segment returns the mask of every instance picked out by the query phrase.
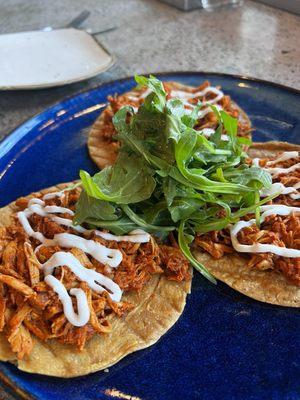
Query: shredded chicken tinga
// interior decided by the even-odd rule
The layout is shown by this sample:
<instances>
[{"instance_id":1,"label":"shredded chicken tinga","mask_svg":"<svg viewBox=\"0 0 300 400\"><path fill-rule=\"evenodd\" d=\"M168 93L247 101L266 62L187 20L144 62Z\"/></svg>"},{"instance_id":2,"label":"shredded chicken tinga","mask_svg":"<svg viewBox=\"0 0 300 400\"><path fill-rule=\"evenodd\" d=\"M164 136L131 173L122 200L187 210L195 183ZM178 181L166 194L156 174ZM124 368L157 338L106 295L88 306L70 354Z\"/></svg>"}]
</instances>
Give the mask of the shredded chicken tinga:
<instances>
[{"instance_id":1,"label":"shredded chicken tinga","mask_svg":"<svg viewBox=\"0 0 300 400\"><path fill-rule=\"evenodd\" d=\"M152 277L161 276L172 285L172 280L178 291L188 293L191 274L188 263L172 239L169 245L161 245L151 236L142 231L131 235L120 237L71 225L76 203L79 197L80 189L76 188L71 190L53 192L18 199L15 204L12 224L0 227L0 329L5 336L22 369L28 370L28 361L23 365L21 359L30 360L30 356L37 340L42 343L51 342L55 348L55 342L68 347L80 359L80 354L85 348L87 343L94 335L110 335L119 319L124 320L136 307L143 308L143 304L136 304L136 299L132 302L127 294L142 293L146 285L153 285ZM101 364L102 355L98 353L98 366L88 365L82 367L83 371L68 368L66 373L46 366L41 370L30 365L29 369L38 372L61 376L78 375L107 367L108 363ZM97 252L93 253L91 244L103 246L110 251L119 251L122 259L117 269L97 260ZM164 331L175 322L185 303L185 294L179 297L175 296L167 315L161 317L161 323ZM97 284L97 275L93 282L89 279L84 280L72 263L67 263L71 255L81 265L81 269L98 273L103 280L102 288ZM88 317L85 324L81 324L84 302L80 304L78 289L87 302L88 308ZM50 275L49 263L59 256L63 256L66 263L53 263ZM109 290L109 283L119 286L119 292L124 294L121 302L118 292ZM86 242L86 252L82 250L82 243L78 242L81 249L76 246L76 237ZM74 245L62 242L66 247L62 247L59 240L72 238ZM61 294L61 287L73 295L65 297ZM147 328L143 345L133 346L138 348L147 346ZM128 350L120 348L119 358L127 354ZM46 279L50 277L55 280L56 286ZM166 301L170 301L166 284ZM95 346L93 352L102 351ZM153 341L153 337L149 338L149 346ZM110 352L116 343L112 341ZM152 323L150 314L148 322ZM157 317L161 313L157 309ZM8 213L4 211L3 216Z\"/></svg>"},{"instance_id":2,"label":"shredded chicken tinga","mask_svg":"<svg viewBox=\"0 0 300 400\"><path fill-rule=\"evenodd\" d=\"M178 242L181 250L193 266L212 282L219 278L238 290L256 299L276 304L300 306L299 275L299 191L299 148L283 144L269 144L261 154L254 155L256 145L251 150L251 124L245 113L227 96L220 89L205 82L198 87L190 87L174 82L161 82L154 77L136 77L137 88L120 96L109 97L109 105L100 116L90 132L89 145L91 155L100 167L113 163L113 167L91 177L85 171L80 174L86 194L97 199L105 199L105 190L110 184L107 179L130 167L128 159L132 157L132 169L143 171L149 182L143 186L144 192L140 196L144 201L141 205L123 208L123 216L135 222L141 217L144 226L150 223L149 228L153 225L172 227L178 232ZM191 251L199 249L196 260Z\"/></svg>"},{"instance_id":3,"label":"shredded chicken tinga","mask_svg":"<svg viewBox=\"0 0 300 400\"><path fill-rule=\"evenodd\" d=\"M256 226L254 213L244 217L245 221L253 220L248 226L242 227L233 235L234 227L230 227L220 230L197 235L194 243L198 250L201 249L207 253L215 260L221 260L217 263L207 262L207 257L198 253L199 259L203 260L210 271L231 286L256 299L276 304L300 307L300 192L300 146L283 143L271 142L259 145L254 145L250 153L252 158L248 160L248 164L256 164L268 171L272 176L272 187L261 191L261 197L277 194L267 205L261 207L261 211L267 213L266 217L262 219L260 226ZM264 247L255 247L259 245L272 245L261 252ZM290 251L299 252L291 256ZM240 245L250 246L243 249ZM235 260L238 254L240 260ZM282 151L285 147L287 151Z\"/></svg>"},{"instance_id":4,"label":"shredded chicken tinga","mask_svg":"<svg viewBox=\"0 0 300 400\"><path fill-rule=\"evenodd\" d=\"M130 353L155 343L176 321L182 313L191 282L191 265L213 284L218 278L233 288L257 300L284 306L300 307L300 146L272 142L251 146L249 119L219 88L210 87L208 81L196 89L173 83L163 83L154 77L135 77L139 87L126 95L110 98L110 104L91 131L100 141L94 149L99 166L111 164L92 176L86 171L80 170L80 182L20 199L0 212L0 359L19 363L18 367L25 371L65 377L81 375L106 368Z\"/></svg>"},{"instance_id":5,"label":"shredded chicken tinga","mask_svg":"<svg viewBox=\"0 0 300 400\"><path fill-rule=\"evenodd\" d=\"M185 107L188 112L192 112L200 101L202 105L198 115L198 120L194 128L199 131L203 131L205 136L209 137L214 133L218 125L217 117L208 104L213 105L219 110L223 110L233 117L238 119L238 135L242 137L251 137L251 122L246 114L229 96L224 94L220 87L215 87L211 86L210 82L206 81L197 87L189 86L170 81L172 82L162 82L168 99L179 98L184 102ZM121 95L108 96L108 105L96 121L89 133L88 146L91 157L100 168L110 165L115 161L120 144L116 139L116 130L113 123L113 117L123 106L132 106L136 111L142 104L151 91L145 87L139 87Z\"/></svg>"}]
</instances>

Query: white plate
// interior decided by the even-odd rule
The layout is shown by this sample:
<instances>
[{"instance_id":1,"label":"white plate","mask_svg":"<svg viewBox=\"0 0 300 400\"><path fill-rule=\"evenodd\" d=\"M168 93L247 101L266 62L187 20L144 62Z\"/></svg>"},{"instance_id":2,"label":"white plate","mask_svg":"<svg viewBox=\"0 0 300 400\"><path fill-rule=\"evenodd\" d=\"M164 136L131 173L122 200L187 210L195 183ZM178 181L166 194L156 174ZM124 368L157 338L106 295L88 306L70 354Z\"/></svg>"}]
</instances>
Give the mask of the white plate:
<instances>
[{"instance_id":1,"label":"white plate","mask_svg":"<svg viewBox=\"0 0 300 400\"><path fill-rule=\"evenodd\" d=\"M113 57L97 42L87 32L71 28L55 30L49 32L37 31L0 35L0 90L35 89L62 85L87 79L92 77L108 69L114 62Z\"/></svg>"}]
</instances>

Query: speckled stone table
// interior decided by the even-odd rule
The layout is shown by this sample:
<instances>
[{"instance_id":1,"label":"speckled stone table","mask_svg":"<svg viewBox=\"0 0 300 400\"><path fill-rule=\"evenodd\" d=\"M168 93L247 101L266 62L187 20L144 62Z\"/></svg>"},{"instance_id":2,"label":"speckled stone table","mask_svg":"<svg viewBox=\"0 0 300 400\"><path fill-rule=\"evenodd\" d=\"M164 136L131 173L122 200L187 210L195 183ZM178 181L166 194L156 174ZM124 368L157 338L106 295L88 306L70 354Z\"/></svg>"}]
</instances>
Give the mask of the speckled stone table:
<instances>
[{"instance_id":1,"label":"speckled stone table","mask_svg":"<svg viewBox=\"0 0 300 400\"><path fill-rule=\"evenodd\" d=\"M103 34L98 37L103 43L116 57L116 64L107 72L87 81L63 87L37 91L0 92L0 140L19 124L34 114L39 112L53 103L71 94L109 80L139 73L176 70L204 70L246 75L273 81L300 88L300 51L298 42L300 38L300 17L250 1L245 1L244 6L233 9L223 9L211 13L201 10L182 12L166 4L152 0L84 0L84 7L82 0L54 0L50 1L40 0L0 0L0 33L4 33L41 28L47 26L62 26L85 8L91 11L91 15L85 24L86 28L98 30L117 25L117 30Z\"/></svg>"},{"instance_id":2,"label":"speckled stone table","mask_svg":"<svg viewBox=\"0 0 300 400\"><path fill-rule=\"evenodd\" d=\"M300 30L300 17L250 1L245 1L244 6L231 9L222 9L211 13L200 10L185 13L155 0L78 0L54 0L50 1L40 0L0 0L0 33L37 29L47 26L61 27L85 8L91 11L91 15L83 27L97 31L114 26L119 28L101 35L97 38L116 56L116 64L108 71L88 81L58 88L36 91L0 92L0 140L9 134L16 126L53 103L71 94L110 80L127 76L137 73L178 70L192 70L221 72L245 75L273 81L300 89L300 52L299 48ZM0 399L13 399L10 395L0 391Z\"/></svg>"}]
</instances>

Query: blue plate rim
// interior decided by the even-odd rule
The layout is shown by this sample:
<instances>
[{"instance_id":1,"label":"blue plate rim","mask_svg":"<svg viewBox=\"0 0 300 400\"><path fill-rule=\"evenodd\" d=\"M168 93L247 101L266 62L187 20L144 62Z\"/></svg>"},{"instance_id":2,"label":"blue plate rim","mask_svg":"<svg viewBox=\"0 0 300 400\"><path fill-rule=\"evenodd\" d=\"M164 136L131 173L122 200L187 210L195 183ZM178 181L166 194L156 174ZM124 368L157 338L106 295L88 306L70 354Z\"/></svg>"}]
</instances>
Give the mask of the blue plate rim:
<instances>
[{"instance_id":1,"label":"blue plate rim","mask_svg":"<svg viewBox=\"0 0 300 400\"><path fill-rule=\"evenodd\" d=\"M53 108L64 102L71 100L75 98L80 95L93 91L100 90L105 87L115 83L121 83L133 79L134 77L133 75L129 75L122 78L110 80L109 81L94 85L89 88L78 91L71 95L65 97L51 104L46 108L40 112L34 114L30 117L14 127L0 142L0 149L5 147L9 142L13 146L15 142L11 143L11 140L15 139L19 139L18 133L19 129L24 127L25 124L35 120L36 118L40 116L48 110ZM266 80L245 75L224 73L220 72L198 71L190 71L168 71L149 73L145 73L142 75L157 75L163 77L165 76L180 75L184 76L189 75L212 75L218 77L224 77L238 79L245 81L261 83L289 91L293 93L300 94L300 90L292 87L271 81ZM24 134L20 137L24 137L27 133L29 128L27 128Z\"/></svg>"},{"instance_id":2,"label":"blue plate rim","mask_svg":"<svg viewBox=\"0 0 300 400\"><path fill-rule=\"evenodd\" d=\"M37 398L32 396L29 392L15 385L13 381L9 378L1 371L0 372L0 381L7 392L11 393L14 397L26 400L37 400Z\"/></svg>"},{"instance_id":3,"label":"blue plate rim","mask_svg":"<svg viewBox=\"0 0 300 400\"><path fill-rule=\"evenodd\" d=\"M9 143L13 146L18 139L25 136L31 128L30 124L26 129L25 125L31 121L33 122L36 118L40 116L49 110L59 105L64 102L69 101L83 94L101 89L116 83L120 83L125 82L134 78L133 74L127 76L122 78L109 80L109 81L94 85L89 88L78 91L71 95L65 97L51 104L40 112L34 114L30 117L14 127L6 136L3 140L0 141L0 150L6 146ZM248 82L256 82L286 90L293 93L300 94L300 90L287 85L285 85L271 81L240 74L233 74L218 72L202 71L176 71L168 71L147 73L143 73L143 75L152 75L161 77L174 75L178 76L197 75L201 76L204 75L208 75L238 79ZM16 386L13 381L0 371L0 381L9 391L9 392L18 397L27 400L37 400L37 398L27 391ZM24 127L25 129L25 133L19 137L19 130ZM15 141L11 144L12 138Z\"/></svg>"}]
</instances>

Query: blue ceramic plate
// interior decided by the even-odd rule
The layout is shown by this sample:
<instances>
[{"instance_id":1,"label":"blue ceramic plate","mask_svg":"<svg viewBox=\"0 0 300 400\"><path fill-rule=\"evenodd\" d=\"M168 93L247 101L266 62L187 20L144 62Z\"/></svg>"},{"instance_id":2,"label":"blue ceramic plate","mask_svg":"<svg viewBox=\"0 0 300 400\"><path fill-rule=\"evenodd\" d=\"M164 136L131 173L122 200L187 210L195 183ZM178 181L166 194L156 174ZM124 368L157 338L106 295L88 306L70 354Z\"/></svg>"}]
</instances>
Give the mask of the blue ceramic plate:
<instances>
[{"instance_id":1,"label":"blue ceramic plate","mask_svg":"<svg viewBox=\"0 0 300 400\"><path fill-rule=\"evenodd\" d=\"M201 278L200 274L195 273L192 291L183 314L177 324L152 347L129 356L105 372L96 373L85 377L65 380L27 374L17 370L13 365L2 363L0 369L5 380L26 396L41 399L110 399L114 398L151 400L198 399L290 399L300 399L299 311L295 309L272 306L249 299L220 283L216 286ZM57 183L77 179L80 167L95 173L96 167L89 158L86 146L86 128L90 126L103 108L107 95L124 92L133 87L134 81L130 78L109 83L67 99L29 120L12 133L0 146L0 207L21 196ZM161 79L178 81L185 84L198 85L207 78L215 85L220 85L249 115L255 128L254 141L283 140L300 143L300 93L294 90L269 83L241 77L206 73L174 73L158 75Z\"/></svg>"}]
</instances>

